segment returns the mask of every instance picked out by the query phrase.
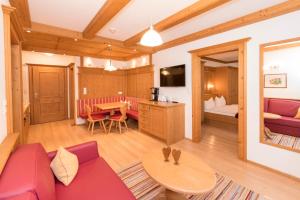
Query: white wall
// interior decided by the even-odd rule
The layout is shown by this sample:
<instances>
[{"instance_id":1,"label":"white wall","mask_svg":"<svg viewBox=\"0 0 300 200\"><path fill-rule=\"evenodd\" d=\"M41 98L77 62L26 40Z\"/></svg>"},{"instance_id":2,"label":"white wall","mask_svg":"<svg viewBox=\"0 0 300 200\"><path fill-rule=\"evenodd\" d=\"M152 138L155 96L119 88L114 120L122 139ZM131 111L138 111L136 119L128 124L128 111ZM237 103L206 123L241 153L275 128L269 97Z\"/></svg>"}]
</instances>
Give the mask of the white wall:
<instances>
[{"instance_id":1,"label":"white wall","mask_svg":"<svg viewBox=\"0 0 300 200\"><path fill-rule=\"evenodd\" d=\"M264 88L264 96L266 97L281 98L300 99L300 88L299 90L300 82L300 47L292 47L294 48L282 49L274 51L269 51L264 53L264 69L265 67L264 74L281 73L287 73L287 88ZM273 65L274 66L279 69L272 69Z\"/></svg>"},{"instance_id":2,"label":"white wall","mask_svg":"<svg viewBox=\"0 0 300 200\"><path fill-rule=\"evenodd\" d=\"M7 134L6 107L6 99L5 80L5 70L4 51L4 38L3 19L3 15L2 8L0 8L0 144L6 136ZM8 0L0 0L0 5L4 4L7 5L8 5Z\"/></svg>"},{"instance_id":3,"label":"white wall","mask_svg":"<svg viewBox=\"0 0 300 200\"><path fill-rule=\"evenodd\" d=\"M287 173L295 176L300 177L300 154L263 144L259 143L259 132L260 128L259 119L259 53L259 44L291 38L299 37L300 33L299 19L300 19L300 11L292 13L254 24L243 27L223 33L212 36L169 49L164 50L153 55L153 62L155 66L155 85L159 87L159 68L169 66L181 64L186 64L186 87L180 88L161 88L161 93L171 97L186 104L186 110L185 114L186 121L185 134L187 138L192 138L192 101L191 78L191 56L188 51L199 48L223 43L247 37L251 37L247 47L247 103L247 159Z\"/></svg>"}]
</instances>

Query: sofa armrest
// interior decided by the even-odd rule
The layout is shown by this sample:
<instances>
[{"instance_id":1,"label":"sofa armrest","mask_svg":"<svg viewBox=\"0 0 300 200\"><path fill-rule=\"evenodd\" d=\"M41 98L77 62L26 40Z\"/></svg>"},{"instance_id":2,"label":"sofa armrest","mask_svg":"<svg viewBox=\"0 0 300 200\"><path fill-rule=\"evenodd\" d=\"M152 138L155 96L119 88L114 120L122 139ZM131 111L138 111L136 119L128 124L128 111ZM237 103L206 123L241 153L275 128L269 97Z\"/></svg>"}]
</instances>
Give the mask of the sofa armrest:
<instances>
[{"instance_id":1,"label":"sofa armrest","mask_svg":"<svg viewBox=\"0 0 300 200\"><path fill-rule=\"evenodd\" d=\"M66 148L66 149L72 153L74 153L78 158L79 164L95 159L99 158L97 142L96 141L92 141L90 142L84 143ZM48 156L51 161L55 156L57 151L52 151L54 152L50 152L49 151Z\"/></svg>"}]
</instances>

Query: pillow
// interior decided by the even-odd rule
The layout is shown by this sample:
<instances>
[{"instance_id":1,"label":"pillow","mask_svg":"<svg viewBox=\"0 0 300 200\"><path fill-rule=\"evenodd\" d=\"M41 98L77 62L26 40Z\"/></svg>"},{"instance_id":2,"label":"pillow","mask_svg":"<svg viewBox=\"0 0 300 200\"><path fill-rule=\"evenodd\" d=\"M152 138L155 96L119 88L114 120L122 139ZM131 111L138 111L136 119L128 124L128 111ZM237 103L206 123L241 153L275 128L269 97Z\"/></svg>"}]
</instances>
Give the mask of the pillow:
<instances>
[{"instance_id":1,"label":"pillow","mask_svg":"<svg viewBox=\"0 0 300 200\"><path fill-rule=\"evenodd\" d=\"M210 99L204 102L204 106L205 110L209 110L215 107L215 102L212 97L211 99L210 97Z\"/></svg>"},{"instance_id":2,"label":"pillow","mask_svg":"<svg viewBox=\"0 0 300 200\"><path fill-rule=\"evenodd\" d=\"M65 185L68 186L72 181L75 177L78 171L78 165L79 167L78 159L76 155L66 150L62 147L61 146L58 150L56 155L52 161L50 165L51 168L53 172L57 179Z\"/></svg>"},{"instance_id":3,"label":"pillow","mask_svg":"<svg viewBox=\"0 0 300 200\"><path fill-rule=\"evenodd\" d=\"M215 97L215 101L216 107L222 107L226 105L226 101L224 97L222 96L220 97Z\"/></svg>"},{"instance_id":4,"label":"pillow","mask_svg":"<svg viewBox=\"0 0 300 200\"><path fill-rule=\"evenodd\" d=\"M293 118L300 119L300 108L299 106L296 116Z\"/></svg>"}]
</instances>

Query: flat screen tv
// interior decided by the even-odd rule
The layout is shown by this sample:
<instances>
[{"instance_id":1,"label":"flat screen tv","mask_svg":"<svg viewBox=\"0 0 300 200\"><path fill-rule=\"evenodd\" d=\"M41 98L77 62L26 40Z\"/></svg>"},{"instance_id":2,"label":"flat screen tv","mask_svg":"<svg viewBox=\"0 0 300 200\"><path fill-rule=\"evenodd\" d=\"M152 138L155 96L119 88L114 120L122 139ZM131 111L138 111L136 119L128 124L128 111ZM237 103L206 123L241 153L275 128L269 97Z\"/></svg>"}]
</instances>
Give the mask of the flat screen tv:
<instances>
[{"instance_id":1,"label":"flat screen tv","mask_svg":"<svg viewBox=\"0 0 300 200\"><path fill-rule=\"evenodd\" d=\"M162 68L160 70L160 86L163 87L184 87L185 85L185 65L183 64L184 65L179 65L170 67Z\"/></svg>"}]
</instances>

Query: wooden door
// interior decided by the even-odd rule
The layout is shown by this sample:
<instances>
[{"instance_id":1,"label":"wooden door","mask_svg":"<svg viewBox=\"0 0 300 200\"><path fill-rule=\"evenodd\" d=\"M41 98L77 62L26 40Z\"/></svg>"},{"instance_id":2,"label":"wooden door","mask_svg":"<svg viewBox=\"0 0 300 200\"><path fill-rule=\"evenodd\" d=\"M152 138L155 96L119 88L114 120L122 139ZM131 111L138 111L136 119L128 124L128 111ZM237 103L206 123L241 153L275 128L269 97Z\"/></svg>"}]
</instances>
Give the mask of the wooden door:
<instances>
[{"instance_id":1,"label":"wooden door","mask_svg":"<svg viewBox=\"0 0 300 200\"><path fill-rule=\"evenodd\" d=\"M33 112L32 119L32 124L44 123L53 121L57 121L67 119L67 111L68 113L67 104L67 77L66 68L62 67L46 66L31 66L31 99Z\"/></svg>"}]
</instances>

